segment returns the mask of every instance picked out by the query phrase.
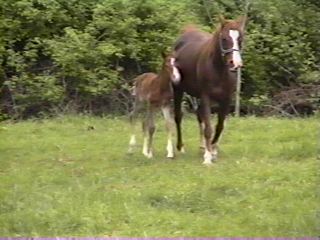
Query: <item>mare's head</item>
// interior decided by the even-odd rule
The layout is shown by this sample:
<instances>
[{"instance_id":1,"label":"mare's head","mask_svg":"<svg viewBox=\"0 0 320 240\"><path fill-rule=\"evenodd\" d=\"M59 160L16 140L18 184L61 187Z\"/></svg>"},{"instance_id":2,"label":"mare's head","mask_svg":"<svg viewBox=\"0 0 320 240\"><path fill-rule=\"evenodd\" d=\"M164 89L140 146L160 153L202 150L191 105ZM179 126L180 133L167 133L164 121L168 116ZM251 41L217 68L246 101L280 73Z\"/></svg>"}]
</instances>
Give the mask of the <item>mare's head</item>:
<instances>
[{"instance_id":1,"label":"mare's head","mask_svg":"<svg viewBox=\"0 0 320 240\"><path fill-rule=\"evenodd\" d=\"M221 26L218 34L219 42L219 46L221 54L229 68L230 71L234 71L239 68L243 66L241 54L242 43L244 34L244 29L246 21L246 17L241 17L236 20L227 20L220 16L220 22Z\"/></svg>"},{"instance_id":2,"label":"mare's head","mask_svg":"<svg viewBox=\"0 0 320 240\"><path fill-rule=\"evenodd\" d=\"M163 62L162 67L162 72L167 75L174 84L178 84L180 82L181 78L180 73L176 65L176 61L175 54L173 53L168 54L162 53Z\"/></svg>"}]
</instances>

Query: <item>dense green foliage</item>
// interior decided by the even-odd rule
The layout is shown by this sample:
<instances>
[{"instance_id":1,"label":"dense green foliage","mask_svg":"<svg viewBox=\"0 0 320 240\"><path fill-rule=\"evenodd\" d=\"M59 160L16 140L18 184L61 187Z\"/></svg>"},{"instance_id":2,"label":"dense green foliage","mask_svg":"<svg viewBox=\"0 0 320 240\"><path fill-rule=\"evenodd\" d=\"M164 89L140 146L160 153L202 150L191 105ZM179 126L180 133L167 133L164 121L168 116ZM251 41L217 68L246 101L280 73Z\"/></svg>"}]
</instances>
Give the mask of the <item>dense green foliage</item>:
<instances>
[{"instance_id":1,"label":"dense green foliage","mask_svg":"<svg viewBox=\"0 0 320 240\"><path fill-rule=\"evenodd\" d=\"M181 28L187 23L196 23L208 30L213 29L216 24L215 16L222 13L231 19L242 14L248 1L242 0L198 0L181 0L177 1L161 0L88 0L81 1L71 0L0 0L0 63L1 113L17 117L26 116L44 112L61 111L69 106L76 110L93 110L97 109L110 110L114 100L115 90L121 90L123 94L132 76L147 71L156 71L161 59L161 52L171 47ZM249 18L245 47L244 90L243 95L248 99L253 96L268 96L273 91L283 86L306 82L315 82L319 80L319 43L320 7L317 1L305 0L269 0L252 0L249 10Z\"/></svg>"},{"instance_id":2,"label":"dense green foliage","mask_svg":"<svg viewBox=\"0 0 320 240\"><path fill-rule=\"evenodd\" d=\"M155 159L147 159L142 155L140 147L133 155L126 155L129 139L130 125L123 119L83 117L63 117L38 121L24 121L16 124L0 123L0 228L0 236L12 237L25 236L31 237L38 236L73 236L184 237L211 237L215 236L234 237L242 236L251 237L316 237L319 233L319 196L318 187L319 173L318 168L319 164L316 158L319 119L313 118L304 119L248 118L231 118L221 142L219 159L210 168L202 165L202 155L199 150L199 138L197 124L194 118L186 118L184 122L184 133L186 148L186 154L178 154L175 160L166 160L166 133L163 119L158 122L158 130L155 136ZM142 144L142 134L137 138Z\"/></svg>"}]
</instances>

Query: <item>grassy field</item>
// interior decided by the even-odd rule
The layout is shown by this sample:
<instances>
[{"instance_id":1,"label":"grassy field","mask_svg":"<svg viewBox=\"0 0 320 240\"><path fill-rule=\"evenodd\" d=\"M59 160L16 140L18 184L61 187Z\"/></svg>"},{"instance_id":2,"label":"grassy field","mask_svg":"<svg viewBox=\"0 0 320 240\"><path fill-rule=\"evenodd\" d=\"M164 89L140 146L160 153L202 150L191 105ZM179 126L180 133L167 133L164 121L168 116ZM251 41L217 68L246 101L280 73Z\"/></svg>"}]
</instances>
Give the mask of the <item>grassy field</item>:
<instances>
[{"instance_id":1,"label":"grassy field","mask_svg":"<svg viewBox=\"0 0 320 240\"><path fill-rule=\"evenodd\" d=\"M126 155L130 126L124 118L100 118L66 116L49 120L35 121L26 121L19 123L0 123L0 236L138 236L142 237L161 236L171 237L178 236L270 236L319 236L319 189L317 185L319 178L319 163L316 159L319 136L319 119L297 119L253 118L229 118L220 146L221 150L218 161L211 167L202 166L197 124L193 115L183 121L183 130L187 153L178 154L176 160L166 160L165 155L166 136L163 120L159 118L155 141L155 156L153 160L146 159L142 156L140 147L134 155Z\"/></svg>"}]
</instances>

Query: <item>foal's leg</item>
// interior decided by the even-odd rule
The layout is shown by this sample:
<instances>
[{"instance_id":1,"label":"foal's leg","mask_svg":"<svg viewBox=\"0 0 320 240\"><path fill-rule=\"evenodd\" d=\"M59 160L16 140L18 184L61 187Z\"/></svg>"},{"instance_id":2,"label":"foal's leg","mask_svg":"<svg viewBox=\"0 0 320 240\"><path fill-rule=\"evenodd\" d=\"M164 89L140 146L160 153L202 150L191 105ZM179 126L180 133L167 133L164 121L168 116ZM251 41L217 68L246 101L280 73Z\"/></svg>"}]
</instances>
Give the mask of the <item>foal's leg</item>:
<instances>
[{"instance_id":1,"label":"foal's leg","mask_svg":"<svg viewBox=\"0 0 320 240\"><path fill-rule=\"evenodd\" d=\"M167 132L168 133L167 148L167 158L174 158L174 147L172 138L174 130L174 126L175 126L174 120L172 116L170 104L162 107L162 111L165 119Z\"/></svg>"},{"instance_id":2,"label":"foal's leg","mask_svg":"<svg viewBox=\"0 0 320 240\"><path fill-rule=\"evenodd\" d=\"M143 122L143 129L144 137L143 148L142 152L147 158L151 158L153 157L152 148L153 135L155 131L154 116L154 111L152 107L150 106L148 106L148 108L146 116Z\"/></svg>"},{"instance_id":3,"label":"foal's leg","mask_svg":"<svg viewBox=\"0 0 320 240\"><path fill-rule=\"evenodd\" d=\"M218 152L218 150L217 149L219 140L224 127L224 122L227 115L229 111L229 100L228 102L220 103L219 105L218 116L218 120L215 131L215 134L212 140L213 154L216 159Z\"/></svg>"},{"instance_id":4,"label":"foal's leg","mask_svg":"<svg viewBox=\"0 0 320 240\"><path fill-rule=\"evenodd\" d=\"M138 112L141 104L136 98L134 103L133 106L133 110L130 112L129 117L130 124L131 130L131 135L129 145L128 153L133 153L134 149L136 145L136 125Z\"/></svg>"},{"instance_id":5,"label":"foal's leg","mask_svg":"<svg viewBox=\"0 0 320 240\"><path fill-rule=\"evenodd\" d=\"M212 161L214 158L212 150L211 140L212 138L212 129L210 121L210 114L211 116L210 107L210 101L209 97L206 96L201 98L201 102L203 115L204 129L205 146L205 150L204 157L203 155L204 160L203 164L208 165L212 164Z\"/></svg>"},{"instance_id":6,"label":"foal's leg","mask_svg":"<svg viewBox=\"0 0 320 240\"><path fill-rule=\"evenodd\" d=\"M177 148L180 152L184 152L184 150L181 133L181 122L183 114L182 112L181 105L183 94L183 92L175 89L174 92L174 110L175 120L177 132Z\"/></svg>"}]
</instances>

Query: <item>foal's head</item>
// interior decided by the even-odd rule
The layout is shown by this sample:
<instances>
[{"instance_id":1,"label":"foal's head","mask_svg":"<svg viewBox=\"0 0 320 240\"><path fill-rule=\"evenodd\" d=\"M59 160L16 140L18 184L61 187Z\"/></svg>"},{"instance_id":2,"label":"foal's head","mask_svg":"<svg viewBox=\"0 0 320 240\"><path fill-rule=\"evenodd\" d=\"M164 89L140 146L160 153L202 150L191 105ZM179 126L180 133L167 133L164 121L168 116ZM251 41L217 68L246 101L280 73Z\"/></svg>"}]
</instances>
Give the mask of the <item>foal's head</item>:
<instances>
[{"instance_id":1,"label":"foal's head","mask_svg":"<svg viewBox=\"0 0 320 240\"><path fill-rule=\"evenodd\" d=\"M178 84L180 81L181 77L176 65L176 61L174 53L167 54L163 53L162 52L163 61L162 68L162 72L164 72L170 79L174 84Z\"/></svg>"},{"instance_id":2,"label":"foal's head","mask_svg":"<svg viewBox=\"0 0 320 240\"><path fill-rule=\"evenodd\" d=\"M246 19L245 17L241 17L236 20L226 20L222 17L220 17L221 28L218 36L219 40L219 47L222 55L226 63L231 71L235 71L238 67L239 68L243 66L241 55L241 50L243 38Z\"/></svg>"}]
</instances>

